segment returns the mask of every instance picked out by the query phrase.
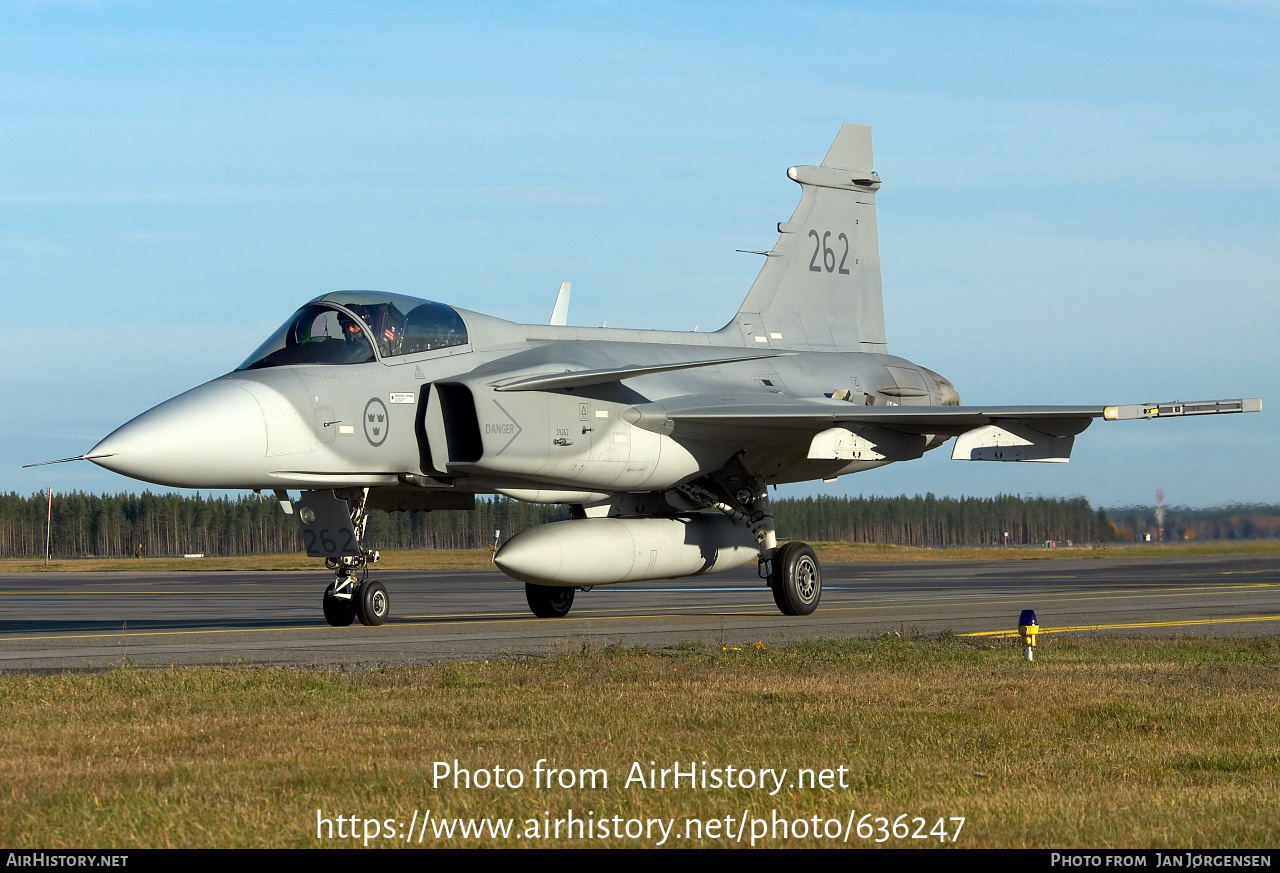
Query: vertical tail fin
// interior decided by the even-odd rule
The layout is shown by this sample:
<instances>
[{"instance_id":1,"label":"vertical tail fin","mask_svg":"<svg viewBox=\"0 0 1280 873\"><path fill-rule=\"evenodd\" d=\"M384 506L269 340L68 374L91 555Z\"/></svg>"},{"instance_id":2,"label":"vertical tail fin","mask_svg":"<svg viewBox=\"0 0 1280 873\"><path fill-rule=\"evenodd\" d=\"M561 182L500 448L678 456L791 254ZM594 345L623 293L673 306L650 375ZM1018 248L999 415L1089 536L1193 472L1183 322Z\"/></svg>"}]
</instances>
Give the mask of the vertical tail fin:
<instances>
[{"instance_id":1,"label":"vertical tail fin","mask_svg":"<svg viewBox=\"0 0 1280 873\"><path fill-rule=\"evenodd\" d=\"M880 177L873 171L871 128L845 123L820 166L789 167L788 176L802 187L802 197L790 220L778 224L779 237L737 315L723 331L741 334L745 344L787 348L887 352L875 211L875 192L880 188Z\"/></svg>"},{"instance_id":2,"label":"vertical tail fin","mask_svg":"<svg viewBox=\"0 0 1280 873\"><path fill-rule=\"evenodd\" d=\"M567 325L567 320L570 297L571 283L567 282L563 282L560 287L557 298L549 324L563 326Z\"/></svg>"}]
</instances>

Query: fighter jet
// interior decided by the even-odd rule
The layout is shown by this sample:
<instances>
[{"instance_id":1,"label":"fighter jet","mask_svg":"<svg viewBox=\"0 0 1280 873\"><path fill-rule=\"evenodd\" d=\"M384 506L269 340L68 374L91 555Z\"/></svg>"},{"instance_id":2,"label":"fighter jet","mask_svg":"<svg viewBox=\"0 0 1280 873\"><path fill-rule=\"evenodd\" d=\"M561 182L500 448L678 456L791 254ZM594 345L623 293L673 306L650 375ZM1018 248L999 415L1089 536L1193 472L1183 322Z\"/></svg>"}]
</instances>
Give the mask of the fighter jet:
<instances>
[{"instance_id":1,"label":"fighter jet","mask_svg":"<svg viewBox=\"0 0 1280 873\"><path fill-rule=\"evenodd\" d=\"M600 585L713 573L755 562L782 614L807 615L820 604L823 573L813 550L801 541L779 542L770 508L769 485L837 477L919 457L951 441L954 460L1065 463L1076 438L1094 419L1121 420L1260 411L1260 399L1083 406L964 406L953 384L935 371L889 353L884 323L875 201L882 180L874 170L870 127L845 124L821 164L787 169L802 194L737 313L719 331L689 332L568 326L568 286L563 287L549 324L519 324L437 302L373 290L327 293L303 305L235 370L159 405L121 426L80 458L135 479L173 487L270 491L297 517L307 554L325 560L336 576L323 595L323 613L331 625L382 624L390 611L387 590L367 573L376 556L361 542L369 512L473 508L478 493L568 506L572 519L533 528L510 539L495 553L497 566L524 585L529 609L541 618L565 616L578 592Z\"/></svg>"}]
</instances>

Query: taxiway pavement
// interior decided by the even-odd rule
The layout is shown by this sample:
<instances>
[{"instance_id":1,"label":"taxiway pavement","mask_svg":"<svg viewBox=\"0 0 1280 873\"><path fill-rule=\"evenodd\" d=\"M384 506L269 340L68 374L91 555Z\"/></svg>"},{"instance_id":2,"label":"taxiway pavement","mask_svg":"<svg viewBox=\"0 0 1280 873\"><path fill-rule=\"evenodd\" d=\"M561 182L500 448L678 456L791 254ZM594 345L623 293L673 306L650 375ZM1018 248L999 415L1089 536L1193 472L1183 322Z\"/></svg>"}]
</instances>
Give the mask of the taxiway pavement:
<instances>
[{"instance_id":1,"label":"taxiway pavement","mask_svg":"<svg viewBox=\"0 0 1280 873\"><path fill-rule=\"evenodd\" d=\"M742 645L760 640L771 646L820 637L866 637L889 633L1000 635L1012 630L1022 609L1035 609L1045 633L1100 632L1156 635L1268 635L1280 633L1280 556L825 564L822 602L815 615L793 618L780 615L753 567L702 578L602 587L578 595L569 617L537 620L528 611L521 586L494 570L429 571L372 571L391 593L391 619L383 627L328 628L321 613L321 593L331 577L327 572L28 573L0 575L0 670L102 669L116 665L157 666L202 664L291 666L322 669L363 668L557 654L610 646Z\"/></svg>"}]
</instances>

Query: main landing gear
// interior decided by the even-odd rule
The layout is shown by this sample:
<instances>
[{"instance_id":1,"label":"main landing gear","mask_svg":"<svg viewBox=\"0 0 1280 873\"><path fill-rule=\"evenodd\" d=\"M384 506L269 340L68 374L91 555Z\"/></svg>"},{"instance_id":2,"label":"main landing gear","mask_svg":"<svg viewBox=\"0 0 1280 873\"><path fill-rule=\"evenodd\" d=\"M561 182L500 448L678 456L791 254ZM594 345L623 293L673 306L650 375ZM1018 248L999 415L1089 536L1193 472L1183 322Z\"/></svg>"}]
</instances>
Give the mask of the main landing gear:
<instances>
[{"instance_id":1,"label":"main landing gear","mask_svg":"<svg viewBox=\"0 0 1280 873\"><path fill-rule=\"evenodd\" d=\"M763 477L746 470L739 457L734 459L717 473L680 487L679 491L692 501L706 508L715 508L745 527L754 535L760 549L759 575L767 580L777 607L784 615L795 616L813 614L820 602L822 586L820 564L812 548L806 544L792 541L779 546L769 500L767 483Z\"/></svg>"},{"instance_id":2,"label":"main landing gear","mask_svg":"<svg viewBox=\"0 0 1280 873\"><path fill-rule=\"evenodd\" d=\"M535 616L541 618L559 618L568 614L572 606L575 595L575 588L571 587L544 586L526 582L525 591L527 603Z\"/></svg>"},{"instance_id":3,"label":"main landing gear","mask_svg":"<svg viewBox=\"0 0 1280 873\"><path fill-rule=\"evenodd\" d=\"M822 587L820 564L812 548L802 542L787 542L775 551L767 578L776 606L785 615L809 615L815 611L820 600Z\"/></svg>"}]
</instances>

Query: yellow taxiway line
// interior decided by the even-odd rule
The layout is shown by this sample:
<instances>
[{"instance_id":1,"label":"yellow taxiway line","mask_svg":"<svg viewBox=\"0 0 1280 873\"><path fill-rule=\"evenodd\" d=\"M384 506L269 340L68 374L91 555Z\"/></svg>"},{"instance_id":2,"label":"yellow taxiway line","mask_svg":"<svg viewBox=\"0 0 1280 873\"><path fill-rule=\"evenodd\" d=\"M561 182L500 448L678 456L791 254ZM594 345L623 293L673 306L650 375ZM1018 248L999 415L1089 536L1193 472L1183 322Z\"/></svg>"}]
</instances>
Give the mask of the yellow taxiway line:
<instances>
[{"instance_id":1,"label":"yellow taxiway line","mask_svg":"<svg viewBox=\"0 0 1280 873\"><path fill-rule=\"evenodd\" d=\"M1280 621L1280 615L1265 615L1263 616L1245 616L1210 619L1192 619L1165 621L1119 623L1071 626L1050 629L1040 628L1039 634L1096 631L1118 629L1132 629L1210 625L1240 623ZM1017 637L1020 633L1016 630L994 630L958 633L957 637Z\"/></svg>"}]
</instances>

